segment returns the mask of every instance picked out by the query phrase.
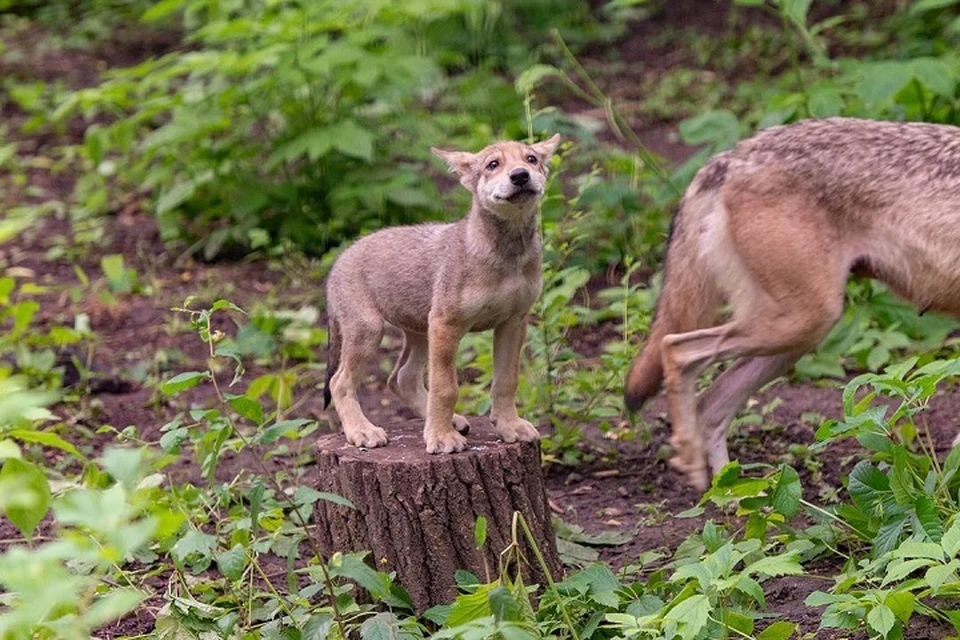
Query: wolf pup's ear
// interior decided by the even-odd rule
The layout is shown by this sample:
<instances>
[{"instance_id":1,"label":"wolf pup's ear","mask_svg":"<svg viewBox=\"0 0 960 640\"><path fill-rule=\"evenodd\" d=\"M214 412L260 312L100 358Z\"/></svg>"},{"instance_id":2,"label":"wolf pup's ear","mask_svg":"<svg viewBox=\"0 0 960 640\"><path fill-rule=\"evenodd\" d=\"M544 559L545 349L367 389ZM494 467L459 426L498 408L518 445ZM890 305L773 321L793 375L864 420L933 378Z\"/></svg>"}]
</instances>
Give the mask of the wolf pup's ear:
<instances>
[{"instance_id":1,"label":"wolf pup's ear","mask_svg":"<svg viewBox=\"0 0 960 640\"><path fill-rule=\"evenodd\" d=\"M461 184L472 191L475 184L475 172L473 168L473 164L475 159L475 154L459 151L451 151L435 148L431 148L431 152L443 160L447 165L450 171L458 175L460 179Z\"/></svg>"},{"instance_id":2,"label":"wolf pup's ear","mask_svg":"<svg viewBox=\"0 0 960 640\"><path fill-rule=\"evenodd\" d=\"M542 155L545 163L554 154L560 142L560 134L554 134L551 138L532 145L531 146L536 152Z\"/></svg>"}]
</instances>

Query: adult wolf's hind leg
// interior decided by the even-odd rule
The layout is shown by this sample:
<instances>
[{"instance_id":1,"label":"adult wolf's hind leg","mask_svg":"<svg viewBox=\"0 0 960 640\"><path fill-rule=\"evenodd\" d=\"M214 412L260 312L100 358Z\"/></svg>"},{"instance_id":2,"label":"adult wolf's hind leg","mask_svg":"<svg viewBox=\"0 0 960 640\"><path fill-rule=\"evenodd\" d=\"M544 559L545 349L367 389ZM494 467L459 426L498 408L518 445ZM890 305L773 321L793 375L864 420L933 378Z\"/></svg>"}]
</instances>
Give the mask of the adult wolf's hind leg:
<instances>
[{"instance_id":1,"label":"adult wolf's hind leg","mask_svg":"<svg viewBox=\"0 0 960 640\"><path fill-rule=\"evenodd\" d=\"M731 421L750 396L770 381L789 372L800 355L789 353L772 356L762 356L741 359L720 375L710 388L700 399L698 406L698 413L702 432L706 443L709 466L712 473L716 474L730 461L727 446L727 432Z\"/></svg>"}]
</instances>

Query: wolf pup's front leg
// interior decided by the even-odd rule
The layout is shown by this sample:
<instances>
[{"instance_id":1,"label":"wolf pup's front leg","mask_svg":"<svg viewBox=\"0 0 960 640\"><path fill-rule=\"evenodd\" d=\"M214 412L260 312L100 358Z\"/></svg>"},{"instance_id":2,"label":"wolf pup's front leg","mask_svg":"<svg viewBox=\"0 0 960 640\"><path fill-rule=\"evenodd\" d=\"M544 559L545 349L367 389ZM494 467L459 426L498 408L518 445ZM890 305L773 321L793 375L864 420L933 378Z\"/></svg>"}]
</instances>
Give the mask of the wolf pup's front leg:
<instances>
[{"instance_id":1,"label":"wolf pup's front leg","mask_svg":"<svg viewBox=\"0 0 960 640\"><path fill-rule=\"evenodd\" d=\"M456 371L456 360L457 348L463 332L457 325L446 318L431 316L429 323L428 344L429 359L428 374L429 383L426 420L424 434L427 452L432 454L461 452L467 447L467 439L453 427L454 410L458 397L458 387Z\"/></svg>"},{"instance_id":2,"label":"wolf pup's front leg","mask_svg":"<svg viewBox=\"0 0 960 640\"><path fill-rule=\"evenodd\" d=\"M518 386L519 358L525 335L526 317L518 316L510 319L494 329L494 375L491 393L491 420L499 437L505 442L509 443L517 441L532 441L539 438L539 433L530 422L519 417L516 407L516 394Z\"/></svg>"}]
</instances>

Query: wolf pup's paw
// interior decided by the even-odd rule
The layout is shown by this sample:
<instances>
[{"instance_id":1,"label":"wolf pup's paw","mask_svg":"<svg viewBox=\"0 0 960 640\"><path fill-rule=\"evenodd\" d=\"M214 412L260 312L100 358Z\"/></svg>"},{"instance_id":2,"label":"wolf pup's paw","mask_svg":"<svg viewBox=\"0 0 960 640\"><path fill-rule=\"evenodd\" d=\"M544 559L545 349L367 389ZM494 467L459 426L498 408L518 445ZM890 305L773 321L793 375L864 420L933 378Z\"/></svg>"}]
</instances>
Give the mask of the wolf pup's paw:
<instances>
[{"instance_id":1,"label":"wolf pup's paw","mask_svg":"<svg viewBox=\"0 0 960 640\"><path fill-rule=\"evenodd\" d=\"M429 454L437 454L444 453L446 454L458 452L465 450L467 446L467 439L456 431L448 428L444 430L434 431L429 431L425 432L426 449Z\"/></svg>"},{"instance_id":2,"label":"wolf pup's paw","mask_svg":"<svg viewBox=\"0 0 960 640\"><path fill-rule=\"evenodd\" d=\"M518 441L535 441L540 438L540 434L530 422L521 418L517 417L513 419L502 419L494 420L494 424L496 432L501 439L507 443L512 443Z\"/></svg>"},{"instance_id":3,"label":"wolf pup's paw","mask_svg":"<svg viewBox=\"0 0 960 640\"><path fill-rule=\"evenodd\" d=\"M374 448L386 445L388 441L386 432L381 428L371 425L345 431L346 441L355 447Z\"/></svg>"}]
</instances>

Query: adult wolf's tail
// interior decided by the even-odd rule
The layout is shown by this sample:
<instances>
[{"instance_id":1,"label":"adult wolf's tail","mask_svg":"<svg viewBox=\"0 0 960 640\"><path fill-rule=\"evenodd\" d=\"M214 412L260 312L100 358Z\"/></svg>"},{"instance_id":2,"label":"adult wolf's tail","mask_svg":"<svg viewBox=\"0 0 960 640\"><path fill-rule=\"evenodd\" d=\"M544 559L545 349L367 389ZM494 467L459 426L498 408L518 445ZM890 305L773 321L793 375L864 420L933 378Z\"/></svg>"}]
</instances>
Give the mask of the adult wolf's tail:
<instances>
[{"instance_id":1,"label":"adult wolf's tail","mask_svg":"<svg viewBox=\"0 0 960 640\"><path fill-rule=\"evenodd\" d=\"M326 373L324 392L324 409L328 408L332 400L331 387L331 382L334 375L339 367L341 352L341 341L339 325L333 317L329 317L328 324L328 349Z\"/></svg>"},{"instance_id":2,"label":"adult wolf's tail","mask_svg":"<svg viewBox=\"0 0 960 640\"><path fill-rule=\"evenodd\" d=\"M625 385L625 404L630 411L639 410L646 400L658 392L663 381L662 342L664 337L671 334L682 333L709 326L716 316L718 305L718 295L715 283L704 262L697 245L697 232L698 220L712 203L712 198L700 198L695 205L682 203L672 223L665 264L663 285L652 324L644 346L630 368Z\"/></svg>"}]
</instances>

